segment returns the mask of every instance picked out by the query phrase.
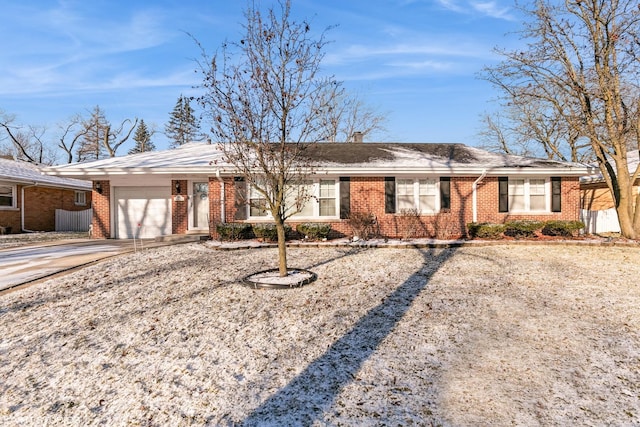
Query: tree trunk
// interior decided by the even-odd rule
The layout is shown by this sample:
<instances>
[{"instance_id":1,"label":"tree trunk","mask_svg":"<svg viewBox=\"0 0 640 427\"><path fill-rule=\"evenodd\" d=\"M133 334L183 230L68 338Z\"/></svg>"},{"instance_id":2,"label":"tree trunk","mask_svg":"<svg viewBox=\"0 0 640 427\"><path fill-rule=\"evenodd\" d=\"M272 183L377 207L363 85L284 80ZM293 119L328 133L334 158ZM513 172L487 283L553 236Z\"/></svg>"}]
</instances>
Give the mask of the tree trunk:
<instances>
[{"instance_id":1,"label":"tree trunk","mask_svg":"<svg viewBox=\"0 0 640 427\"><path fill-rule=\"evenodd\" d=\"M278 249L279 269L280 277L284 277L287 276L287 265L286 242L286 236L285 232L284 223L280 218L276 217L275 221L278 241Z\"/></svg>"},{"instance_id":2,"label":"tree trunk","mask_svg":"<svg viewBox=\"0 0 640 427\"><path fill-rule=\"evenodd\" d=\"M623 159L616 163L618 191L616 203L616 209L622 236L629 239L635 239L639 236L634 226L634 218L637 214L635 207L635 202L633 194L634 188L629 176L627 162ZM616 193L611 189L615 199Z\"/></svg>"}]
</instances>

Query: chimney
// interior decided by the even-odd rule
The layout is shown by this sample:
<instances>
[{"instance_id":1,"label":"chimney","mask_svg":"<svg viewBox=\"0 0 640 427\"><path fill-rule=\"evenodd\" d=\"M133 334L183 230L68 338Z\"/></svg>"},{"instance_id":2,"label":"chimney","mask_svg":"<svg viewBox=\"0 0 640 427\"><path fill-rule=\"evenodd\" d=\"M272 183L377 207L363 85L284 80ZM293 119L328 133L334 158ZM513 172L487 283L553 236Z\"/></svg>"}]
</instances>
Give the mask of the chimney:
<instances>
[{"instance_id":1,"label":"chimney","mask_svg":"<svg viewBox=\"0 0 640 427\"><path fill-rule=\"evenodd\" d=\"M362 132L358 131L354 131L351 138L351 142L356 143L362 143L363 141L363 136Z\"/></svg>"}]
</instances>

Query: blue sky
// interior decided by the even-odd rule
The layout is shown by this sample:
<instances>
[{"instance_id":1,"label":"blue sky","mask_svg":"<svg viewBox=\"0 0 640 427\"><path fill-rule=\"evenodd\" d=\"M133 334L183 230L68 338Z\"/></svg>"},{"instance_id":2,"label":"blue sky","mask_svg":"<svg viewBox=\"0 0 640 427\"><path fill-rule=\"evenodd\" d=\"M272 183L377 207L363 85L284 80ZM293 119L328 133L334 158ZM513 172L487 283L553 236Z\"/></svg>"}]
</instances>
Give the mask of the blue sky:
<instances>
[{"instance_id":1,"label":"blue sky","mask_svg":"<svg viewBox=\"0 0 640 427\"><path fill-rule=\"evenodd\" d=\"M187 32L191 34L211 53L226 40L239 39L245 2L224 0L127 0L34 0L27 2L0 0L3 12L0 37L5 43L0 55L0 110L16 116L16 123L27 125L47 125L49 138L55 135L57 125L77 113L85 114L98 104L114 125L126 118L140 117L161 132L180 94L197 96L200 79L194 61L201 53ZM477 146L481 113L495 109L493 87L477 77L482 68L499 60L492 51L495 46L512 47L518 43L517 31L521 22L512 0L292 0L295 19L311 18L312 30L338 25L327 34L332 43L327 46L323 68L387 117L387 134L377 136L379 140L405 142L459 142ZM153 138L158 148L166 148L166 138L160 133ZM125 144L117 154L125 154L129 147ZM263 7L271 2L262 0Z\"/></svg>"}]
</instances>

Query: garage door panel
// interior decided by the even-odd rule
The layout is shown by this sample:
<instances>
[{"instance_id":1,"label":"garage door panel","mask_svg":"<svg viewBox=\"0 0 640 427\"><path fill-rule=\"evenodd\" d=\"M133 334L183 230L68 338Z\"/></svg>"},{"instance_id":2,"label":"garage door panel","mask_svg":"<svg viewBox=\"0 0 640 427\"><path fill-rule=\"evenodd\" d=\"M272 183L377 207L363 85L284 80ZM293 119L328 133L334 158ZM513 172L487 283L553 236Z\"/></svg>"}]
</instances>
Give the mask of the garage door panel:
<instances>
[{"instance_id":1,"label":"garage door panel","mask_svg":"<svg viewBox=\"0 0 640 427\"><path fill-rule=\"evenodd\" d=\"M117 238L151 238L171 233L171 201L170 188L166 187L116 187L115 194L117 209Z\"/></svg>"}]
</instances>

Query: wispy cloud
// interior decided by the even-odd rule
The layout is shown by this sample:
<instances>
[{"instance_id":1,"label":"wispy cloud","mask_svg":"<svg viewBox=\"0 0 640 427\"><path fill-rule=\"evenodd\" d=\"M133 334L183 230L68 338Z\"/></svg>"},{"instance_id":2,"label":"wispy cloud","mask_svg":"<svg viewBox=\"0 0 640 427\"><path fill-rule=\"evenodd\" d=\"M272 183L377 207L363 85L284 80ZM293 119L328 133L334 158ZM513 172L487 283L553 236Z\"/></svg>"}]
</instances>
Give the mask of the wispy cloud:
<instances>
[{"instance_id":1,"label":"wispy cloud","mask_svg":"<svg viewBox=\"0 0 640 427\"><path fill-rule=\"evenodd\" d=\"M0 60L13 66L0 73L0 94L15 95L20 93L55 92L66 90L108 89L114 86L119 75L128 75L128 79L120 79L116 85L134 88L146 81L149 70L144 70L144 63L140 64L141 74L137 76L130 74L130 65L119 56L161 46L175 36L175 32L165 30L167 17L154 9L140 10L126 14L105 17L96 15L93 11L79 9L82 3L59 2L53 9L22 10L13 26L33 28L30 39L19 40L20 48L0 53ZM156 82L173 81L175 77L159 77Z\"/></svg>"},{"instance_id":2,"label":"wispy cloud","mask_svg":"<svg viewBox=\"0 0 640 427\"><path fill-rule=\"evenodd\" d=\"M440 6L451 11L470 15L480 13L481 15L497 19L501 19L510 21L516 19L510 12L510 8L499 5L497 1L493 0L485 1L470 0L466 1L462 0L436 0L436 3Z\"/></svg>"}]
</instances>

